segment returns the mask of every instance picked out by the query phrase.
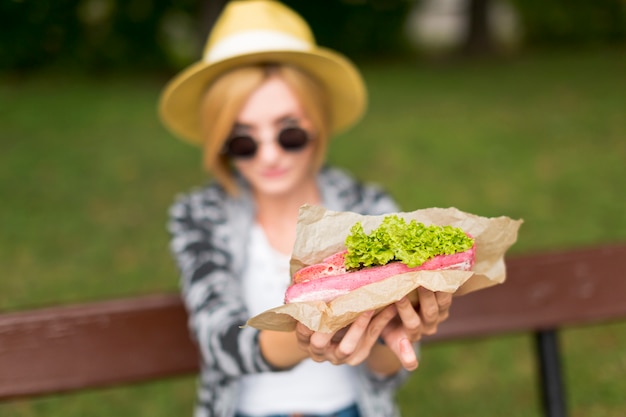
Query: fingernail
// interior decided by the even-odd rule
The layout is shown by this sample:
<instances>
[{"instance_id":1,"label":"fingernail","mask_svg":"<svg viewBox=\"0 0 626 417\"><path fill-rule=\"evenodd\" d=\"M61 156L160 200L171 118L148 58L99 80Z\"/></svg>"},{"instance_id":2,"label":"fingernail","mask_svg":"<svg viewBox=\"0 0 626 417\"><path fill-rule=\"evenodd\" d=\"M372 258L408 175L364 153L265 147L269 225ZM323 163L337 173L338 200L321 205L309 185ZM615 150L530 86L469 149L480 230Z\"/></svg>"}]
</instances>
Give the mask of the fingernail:
<instances>
[{"instance_id":1,"label":"fingernail","mask_svg":"<svg viewBox=\"0 0 626 417\"><path fill-rule=\"evenodd\" d=\"M399 343L401 343L400 350L401 348L402 355L407 363L416 360L415 352L413 347L409 340L408 339L404 339Z\"/></svg>"}]
</instances>

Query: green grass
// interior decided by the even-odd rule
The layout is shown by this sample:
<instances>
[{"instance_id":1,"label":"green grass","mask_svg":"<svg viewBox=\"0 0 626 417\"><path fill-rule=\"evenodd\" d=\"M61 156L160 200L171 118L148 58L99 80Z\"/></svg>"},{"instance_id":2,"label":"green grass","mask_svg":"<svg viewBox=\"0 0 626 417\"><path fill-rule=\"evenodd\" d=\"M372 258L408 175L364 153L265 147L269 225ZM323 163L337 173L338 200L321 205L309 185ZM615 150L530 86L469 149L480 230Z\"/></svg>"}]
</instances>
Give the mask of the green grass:
<instances>
[{"instance_id":1,"label":"green grass","mask_svg":"<svg viewBox=\"0 0 626 417\"><path fill-rule=\"evenodd\" d=\"M623 50L529 55L507 61L453 65L369 64L362 68L370 89L370 112L360 125L332 142L329 160L388 188L406 210L435 206L452 206L484 216L506 215L525 220L512 254L559 249L626 240L626 82L626 57ZM154 77L91 77L50 74L22 78L0 77L0 310L6 311L64 303L177 290L177 273L167 250L166 211L175 194L203 181L198 150L172 139L157 122L155 104L164 80ZM540 416L531 337L526 335L513 335L503 338L424 346L421 366L398 395L405 416ZM626 406L626 322L569 329L560 333L569 407L572 417L623 417ZM156 416L189 415L194 395L193 376L146 384L0 404L0 416Z\"/></svg>"}]
</instances>

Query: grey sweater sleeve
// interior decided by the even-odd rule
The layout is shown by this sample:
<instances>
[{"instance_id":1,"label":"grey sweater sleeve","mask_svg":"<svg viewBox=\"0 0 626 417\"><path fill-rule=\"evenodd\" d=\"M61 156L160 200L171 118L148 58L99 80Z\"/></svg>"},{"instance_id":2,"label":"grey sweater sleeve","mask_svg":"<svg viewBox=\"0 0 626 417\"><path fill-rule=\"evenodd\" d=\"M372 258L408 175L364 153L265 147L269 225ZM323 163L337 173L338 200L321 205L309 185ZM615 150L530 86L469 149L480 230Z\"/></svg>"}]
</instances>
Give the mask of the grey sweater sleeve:
<instances>
[{"instance_id":1,"label":"grey sweater sleeve","mask_svg":"<svg viewBox=\"0 0 626 417\"><path fill-rule=\"evenodd\" d=\"M170 208L168 228L171 234L170 247L181 273L181 283L183 299L189 315L189 326L202 354L203 366L217 370L227 378L236 377L246 374L273 370L260 353L258 341L258 329L241 327L249 317L241 296L240 281L235 272L237 268L232 239L244 239L232 231L232 222L224 206L225 197L217 187L209 187L178 198Z\"/></svg>"}]
</instances>

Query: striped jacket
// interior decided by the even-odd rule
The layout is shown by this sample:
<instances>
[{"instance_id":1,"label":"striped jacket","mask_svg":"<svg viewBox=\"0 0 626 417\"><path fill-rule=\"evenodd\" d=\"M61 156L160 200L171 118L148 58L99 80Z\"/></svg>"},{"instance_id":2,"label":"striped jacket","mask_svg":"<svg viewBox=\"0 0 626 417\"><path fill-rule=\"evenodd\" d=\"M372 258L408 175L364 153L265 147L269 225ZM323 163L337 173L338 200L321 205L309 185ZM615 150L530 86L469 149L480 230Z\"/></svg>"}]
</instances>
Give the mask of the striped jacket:
<instances>
[{"instance_id":1,"label":"striped jacket","mask_svg":"<svg viewBox=\"0 0 626 417\"><path fill-rule=\"evenodd\" d=\"M246 244L254 217L254 203L246 187L238 197L231 197L217 184L213 183L178 197L171 207L168 228L171 234L170 246L181 273L181 291L189 316L190 330L202 354L201 372L198 385L198 395L195 417L230 417L234 416L240 376L247 374L276 371L261 355L258 340L259 331L251 327L240 328L250 316L245 307L241 286L241 278L246 262ZM338 169L325 168L317 175L324 206L329 210L350 211L366 214L381 214L398 210L390 196L373 186L362 184ZM403 370L390 378L380 378L368 371L364 364L355 368L358 375L358 406L363 417L395 417L399 415L394 399L395 390L407 375Z\"/></svg>"}]
</instances>

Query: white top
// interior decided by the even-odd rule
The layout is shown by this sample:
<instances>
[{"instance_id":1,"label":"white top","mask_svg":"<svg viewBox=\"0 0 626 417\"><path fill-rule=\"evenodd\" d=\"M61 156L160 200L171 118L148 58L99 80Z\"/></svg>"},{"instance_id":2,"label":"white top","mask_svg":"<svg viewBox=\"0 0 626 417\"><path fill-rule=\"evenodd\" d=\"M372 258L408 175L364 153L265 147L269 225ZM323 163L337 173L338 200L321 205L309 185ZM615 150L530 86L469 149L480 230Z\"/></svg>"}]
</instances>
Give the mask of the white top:
<instances>
[{"instance_id":1,"label":"white top","mask_svg":"<svg viewBox=\"0 0 626 417\"><path fill-rule=\"evenodd\" d=\"M348 406L356 401L355 378L354 369L347 365L335 366L327 362L318 363L308 359L291 369L283 372L263 373L243 376L237 408L239 412L252 416L291 413L295 412L317 414L329 413ZM244 299L251 314L256 315L266 310L283 304L284 293L290 282L289 267L289 257L273 249L269 244L261 227L256 223L252 229L247 253L249 257L243 279Z\"/></svg>"}]
</instances>

